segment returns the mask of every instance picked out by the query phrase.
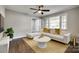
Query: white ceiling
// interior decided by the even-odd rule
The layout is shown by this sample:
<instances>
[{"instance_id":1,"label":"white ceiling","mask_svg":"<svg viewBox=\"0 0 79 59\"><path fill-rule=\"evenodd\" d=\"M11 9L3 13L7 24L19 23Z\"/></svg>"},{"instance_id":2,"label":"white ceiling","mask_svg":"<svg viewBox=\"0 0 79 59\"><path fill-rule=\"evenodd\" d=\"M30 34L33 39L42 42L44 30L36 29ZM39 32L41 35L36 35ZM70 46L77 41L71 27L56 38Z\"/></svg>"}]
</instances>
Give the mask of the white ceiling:
<instances>
[{"instance_id":1,"label":"white ceiling","mask_svg":"<svg viewBox=\"0 0 79 59\"><path fill-rule=\"evenodd\" d=\"M34 10L29 9L32 8L37 8L37 5L6 5L5 8L8 9L18 12L31 15L34 16L38 16L39 17L49 15L54 13L63 11L77 7L79 6L75 5L44 5L44 9L50 9L50 12L44 12L44 15L39 14L39 13L34 14L32 13L36 11Z\"/></svg>"}]
</instances>

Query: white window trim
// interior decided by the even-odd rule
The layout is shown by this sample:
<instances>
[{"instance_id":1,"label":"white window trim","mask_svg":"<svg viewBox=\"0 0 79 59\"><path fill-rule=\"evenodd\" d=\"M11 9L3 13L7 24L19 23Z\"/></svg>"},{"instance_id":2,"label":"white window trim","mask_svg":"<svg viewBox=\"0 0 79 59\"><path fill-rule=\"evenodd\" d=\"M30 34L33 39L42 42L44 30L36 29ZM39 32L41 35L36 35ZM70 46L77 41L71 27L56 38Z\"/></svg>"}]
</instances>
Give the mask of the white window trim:
<instances>
[{"instance_id":1,"label":"white window trim","mask_svg":"<svg viewBox=\"0 0 79 59\"><path fill-rule=\"evenodd\" d=\"M60 28L63 30L67 30L67 23L66 25L66 29L63 29L62 28L62 16L65 15L66 15L67 18L67 13L60 15L56 15L59 16L60 21L59 25L60 23L60 27L58 28ZM49 18L51 17L47 18L48 24L48 29L50 27ZM55 17L57 16L52 16Z\"/></svg>"}]
</instances>

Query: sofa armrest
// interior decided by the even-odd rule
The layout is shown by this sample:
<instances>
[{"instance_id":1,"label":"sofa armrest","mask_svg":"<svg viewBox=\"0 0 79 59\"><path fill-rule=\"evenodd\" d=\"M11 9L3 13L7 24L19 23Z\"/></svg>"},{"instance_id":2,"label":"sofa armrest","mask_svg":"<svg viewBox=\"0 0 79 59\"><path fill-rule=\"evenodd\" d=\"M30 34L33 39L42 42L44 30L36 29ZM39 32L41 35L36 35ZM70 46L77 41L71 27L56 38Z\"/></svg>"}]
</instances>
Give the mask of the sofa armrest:
<instances>
[{"instance_id":1,"label":"sofa armrest","mask_svg":"<svg viewBox=\"0 0 79 59\"><path fill-rule=\"evenodd\" d=\"M40 36L42 34L39 32L35 32L33 33L27 33L27 37L30 38L32 38L36 36Z\"/></svg>"},{"instance_id":2,"label":"sofa armrest","mask_svg":"<svg viewBox=\"0 0 79 59\"><path fill-rule=\"evenodd\" d=\"M66 33L68 34L64 34L64 41L67 43L69 43L71 39L71 33Z\"/></svg>"}]
</instances>

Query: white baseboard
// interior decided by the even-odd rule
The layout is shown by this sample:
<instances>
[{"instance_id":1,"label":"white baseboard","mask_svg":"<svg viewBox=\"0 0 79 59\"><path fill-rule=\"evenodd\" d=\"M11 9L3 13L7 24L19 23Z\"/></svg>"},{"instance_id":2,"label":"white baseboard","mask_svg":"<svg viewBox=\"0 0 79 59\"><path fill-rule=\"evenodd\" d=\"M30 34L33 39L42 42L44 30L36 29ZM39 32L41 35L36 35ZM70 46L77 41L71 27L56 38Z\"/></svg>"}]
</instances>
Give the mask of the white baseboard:
<instances>
[{"instance_id":1,"label":"white baseboard","mask_svg":"<svg viewBox=\"0 0 79 59\"><path fill-rule=\"evenodd\" d=\"M23 37L27 37L25 35L23 36L17 36L13 37L13 39L22 38Z\"/></svg>"}]
</instances>

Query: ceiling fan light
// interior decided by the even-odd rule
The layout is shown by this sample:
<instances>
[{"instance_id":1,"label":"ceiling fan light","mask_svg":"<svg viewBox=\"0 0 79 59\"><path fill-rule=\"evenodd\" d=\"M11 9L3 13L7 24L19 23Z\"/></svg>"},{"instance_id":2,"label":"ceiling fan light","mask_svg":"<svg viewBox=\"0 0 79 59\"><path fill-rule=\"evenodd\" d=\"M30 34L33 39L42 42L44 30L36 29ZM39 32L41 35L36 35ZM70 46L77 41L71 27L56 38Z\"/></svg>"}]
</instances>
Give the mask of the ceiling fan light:
<instances>
[{"instance_id":1,"label":"ceiling fan light","mask_svg":"<svg viewBox=\"0 0 79 59\"><path fill-rule=\"evenodd\" d=\"M38 11L38 13L41 13L43 11Z\"/></svg>"}]
</instances>

